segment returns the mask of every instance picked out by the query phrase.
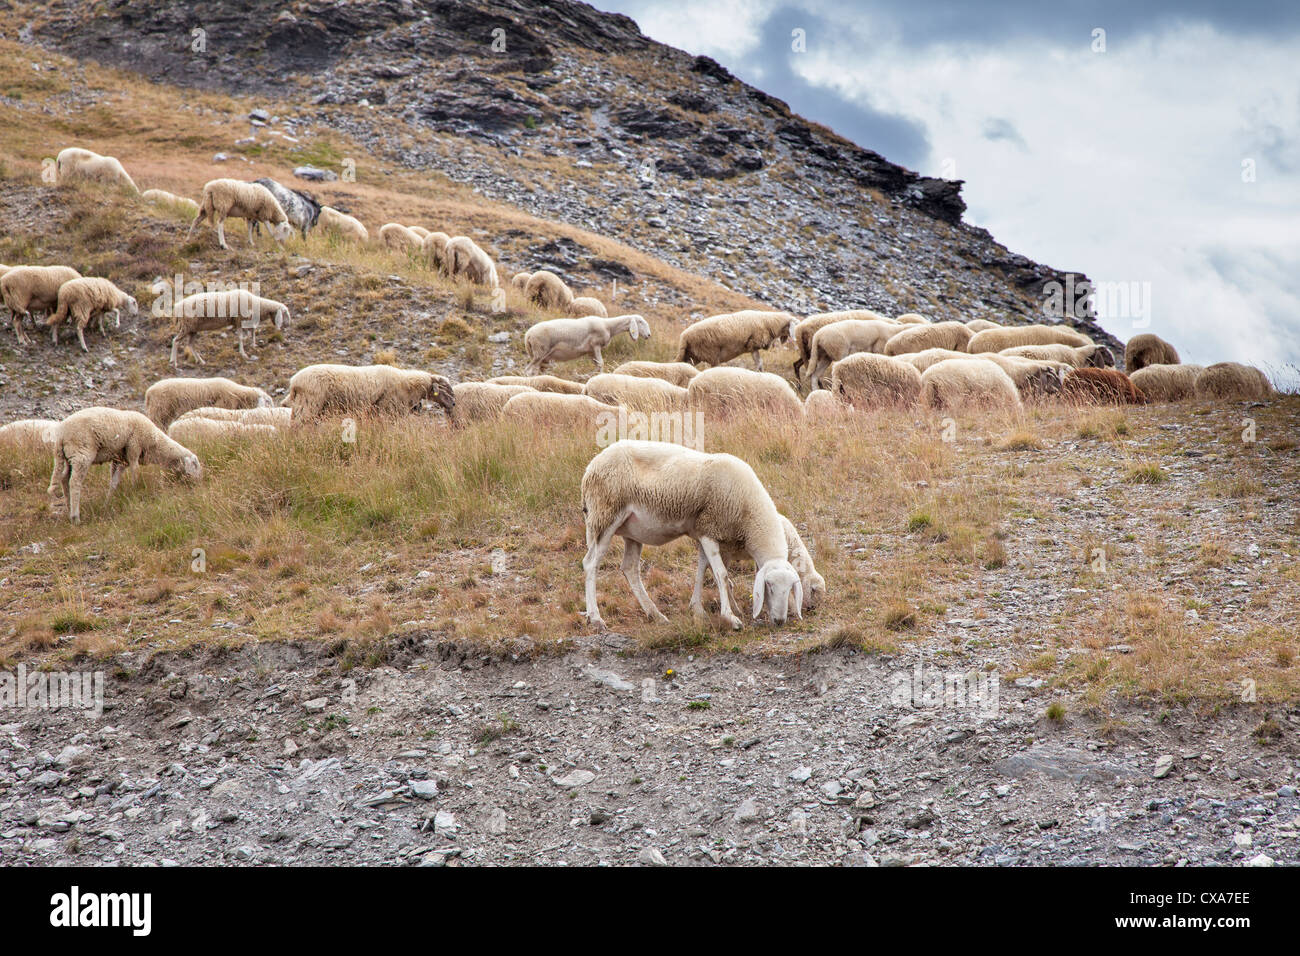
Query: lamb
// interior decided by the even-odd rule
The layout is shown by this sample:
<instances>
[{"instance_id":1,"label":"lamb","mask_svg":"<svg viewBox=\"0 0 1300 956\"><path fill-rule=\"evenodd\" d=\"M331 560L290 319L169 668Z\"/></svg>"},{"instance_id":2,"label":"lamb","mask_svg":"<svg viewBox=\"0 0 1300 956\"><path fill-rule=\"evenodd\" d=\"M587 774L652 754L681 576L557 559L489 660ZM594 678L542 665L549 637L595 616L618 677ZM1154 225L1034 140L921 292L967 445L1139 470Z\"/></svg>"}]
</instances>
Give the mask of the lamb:
<instances>
[{"instance_id":1,"label":"lamb","mask_svg":"<svg viewBox=\"0 0 1300 956\"><path fill-rule=\"evenodd\" d=\"M279 431L274 425L249 423L203 417L191 417L185 416L171 424L167 432L170 437L183 444L198 443L229 438L253 438L274 436Z\"/></svg>"},{"instance_id":2,"label":"lamb","mask_svg":"<svg viewBox=\"0 0 1300 956\"><path fill-rule=\"evenodd\" d=\"M700 372L687 386L688 405L692 409L725 416L735 413L761 412L773 416L802 421L804 406L789 382L779 375L730 366L718 366Z\"/></svg>"},{"instance_id":3,"label":"lamb","mask_svg":"<svg viewBox=\"0 0 1300 956\"><path fill-rule=\"evenodd\" d=\"M599 374L589 379L584 388L584 394L597 400L612 405L623 405L636 411L681 411L686 409L688 392L686 388L674 385L660 379L613 374Z\"/></svg>"},{"instance_id":4,"label":"lamb","mask_svg":"<svg viewBox=\"0 0 1300 956\"><path fill-rule=\"evenodd\" d=\"M98 277L86 277L69 280L60 286L57 297L57 309L46 321L51 330L53 343L57 345L60 325L71 316L75 324L77 338L84 353L88 350L84 337L84 332L92 317L98 317L100 333L105 334L104 317L111 312L115 318L116 326L120 328L120 312L124 307L132 315L139 314L137 300L123 291L107 279Z\"/></svg>"},{"instance_id":5,"label":"lamb","mask_svg":"<svg viewBox=\"0 0 1300 956\"><path fill-rule=\"evenodd\" d=\"M1019 346L1000 350L1000 354L1032 359L1061 362L1076 368L1090 367L1097 368L1113 367L1115 363L1114 356L1107 347L1093 344L1076 347L1059 344Z\"/></svg>"},{"instance_id":6,"label":"lamb","mask_svg":"<svg viewBox=\"0 0 1300 956\"><path fill-rule=\"evenodd\" d=\"M64 283L82 277L77 270L64 266L17 266L8 270L0 279L0 300L10 311L16 336L20 346L31 343L22 327L21 320L23 316L31 317L32 312L52 312L57 306L59 289Z\"/></svg>"},{"instance_id":7,"label":"lamb","mask_svg":"<svg viewBox=\"0 0 1300 956\"><path fill-rule=\"evenodd\" d=\"M294 425L319 419L326 411L346 415L400 416L420 411L425 399L438 403L450 417L454 408L455 398L450 381L441 375L420 370L405 370L386 365L354 366L322 364L309 366L296 372L290 379L288 393L282 404L292 409L292 421Z\"/></svg>"},{"instance_id":8,"label":"lamb","mask_svg":"<svg viewBox=\"0 0 1300 956\"><path fill-rule=\"evenodd\" d=\"M551 392L567 394L582 394L584 388L583 384L549 375L519 376L506 375L492 378L487 380L487 384L516 385L525 385L541 392Z\"/></svg>"},{"instance_id":9,"label":"lamb","mask_svg":"<svg viewBox=\"0 0 1300 956\"><path fill-rule=\"evenodd\" d=\"M793 374L797 384L801 382L801 370L807 366L810 357L812 338L818 330L832 323L852 319L864 320L893 321L885 316L871 310L861 309L814 314L809 316L796 324L792 339L797 348L798 354L793 364Z\"/></svg>"},{"instance_id":10,"label":"lamb","mask_svg":"<svg viewBox=\"0 0 1300 956\"><path fill-rule=\"evenodd\" d=\"M187 197L183 197L161 189L152 188L145 190L141 193L141 198L149 202L160 203L185 211L191 218L199 213L199 203Z\"/></svg>"},{"instance_id":11,"label":"lamb","mask_svg":"<svg viewBox=\"0 0 1300 956\"><path fill-rule=\"evenodd\" d=\"M224 234L224 220L230 217L242 218L246 222L249 246L253 247L253 226L257 223L266 223L273 239L280 245L290 236L293 228L275 196L263 185L230 179L217 179L205 183L198 215L187 232L186 241L190 239L200 224L208 222L216 228L220 247L228 250Z\"/></svg>"},{"instance_id":12,"label":"lamb","mask_svg":"<svg viewBox=\"0 0 1300 956\"><path fill-rule=\"evenodd\" d=\"M357 219L330 206L321 206L319 214L319 224L322 229L336 234L344 238L360 243L367 243L369 239L369 233L365 226Z\"/></svg>"},{"instance_id":13,"label":"lamb","mask_svg":"<svg viewBox=\"0 0 1300 956\"><path fill-rule=\"evenodd\" d=\"M50 429L59 423L53 419L22 419L0 426L0 447L35 448L53 447L53 436Z\"/></svg>"},{"instance_id":14,"label":"lamb","mask_svg":"<svg viewBox=\"0 0 1300 956\"><path fill-rule=\"evenodd\" d=\"M1012 379L1021 395L1022 399L1030 396L1055 395L1061 392L1064 377L1073 367L1065 363L1037 360L999 353L979 353L978 358L995 363Z\"/></svg>"},{"instance_id":15,"label":"lamb","mask_svg":"<svg viewBox=\"0 0 1300 956\"><path fill-rule=\"evenodd\" d=\"M702 319L685 328L679 335L678 351L674 361L718 366L747 353L752 354L756 370L762 371L761 351L791 339L798 320L789 313L753 310L717 315Z\"/></svg>"},{"instance_id":16,"label":"lamb","mask_svg":"<svg viewBox=\"0 0 1300 956\"><path fill-rule=\"evenodd\" d=\"M890 405L911 406L916 404L921 391L921 373L912 365L900 359L869 353L854 353L831 367L831 393L858 409Z\"/></svg>"},{"instance_id":17,"label":"lamb","mask_svg":"<svg viewBox=\"0 0 1300 956\"><path fill-rule=\"evenodd\" d=\"M242 385L229 379L219 378L167 378L154 383L145 393L145 413L155 424L164 429L181 416L196 409L213 408L236 410L271 407L273 403L271 396L260 388Z\"/></svg>"},{"instance_id":18,"label":"lamb","mask_svg":"<svg viewBox=\"0 0 1300 956\"><path fill-rule=\"evenodd\" d=\"M972 354L983 352L998 352L1014 347L1028 345L1063 344L1076 347L1094 344L1087 336L1061 326L1047 325L1026 325L984 330L975 334L967 344L966 350Z\"/></svg>"},{"instance_id":19,"label":"lamb","mask_svg":"<svg viewBox=\"0 0 1300 956\"><path fill-rule=\"evenodd\" d=\"M614 369L614 374L658 378L683 388L687 387L689 383L700 371L688 363L665 363L646 361L631 361L623 364Z\"/></svg>"},{"instance_id":20,"label":"lamb","mask_svg":"<svg viewBox=\"0 0 1300 956\"><path fill-rule=\"evenodd\" d=\"M624 440L597 453L583 474L581 492L588 548L583 560L587 621L593 628L605 629L597 604L596 579L598 568L615 535L624 537L623 573L645 614L653 620L667 621L646 592L640 573L640 556L643 545L663 545L685 534L691 537L710 566L718 587L721 616L735 629L742 623L731 610L721 544L733 544L753 559L757 568L753 588L753 616L756 620L766 608L773 624L784 625L793 606L796 617L802 617L803 585L789 558L789 549L780 516L767 491L748 464L732 455L703 453L670 443ZM703 615L703 604L693 599L692 612Z\"/></svg>"},{"instance_id":21,"label":"lamb","mask_svg":"<svg viewBox=\"0 0 1300 956\"><path fill-rule=\"evenodd\" d=\"M524 292L526 300L546 310L561 311L566 310L574 298L574 294L567 284L558 276L547 270L538 270L530 275L524 286Z\"/></svg>"},{"instance_id":22,"label":"lamb","mask_svg":"<svg viewBox=\"0 0 1300 956\"><path fill-rule=\"evenodd\" d=\"M444 273L448 271L448 264L446 252L451 238L446 232L435 231L423 238L421 247L423 253L433 267Z\"/></svg>"},{"instance_id":23,"label":"lamb","mask_svg":"<svg viewBox=\"0 0 1300 956\"><path fill-rule=\"evenodd\" d=\"M593 297L585 296L576 297L570 302L567 310L569 315L579 317L594 315L604 318L608 317L607 309L601 302Z\"/></svg>"},{"instance_id":24,"label":"lamb","mask_svg":"<svg viewBox=\"0 0 1300 956\"><path fill-rule=\"evenodd\" d=\"M810 386L814 390L822 387L822 377L832 364L855 352L867 352L882 353L888 340L899 331L899 325L885 320L843 320L826 325L813 335L809 354Z\"/></svg>"},{"instance_id":25,"label":"lamb","mask_svg":"<svg viewBox=\"0 0 1300 956\"><path fill-rule=\"evenodd\" d=\"M267 425L279 428L287 426L291 423L291 409L278 406L260 406L251 408L235 409L206 406L183 413L176 421L194 418L203 418L221 421L230 421L246 424Z\"/></svg>"},{"instance_id":26,"label":"lamb","mask_svg":"<svg viewBox=\"0 0 1300 956\"><path fill-rule=\"evenodd\" d=\"M534 393L538 390L526 385L507 385L484 382L466 382L457 384L453 388L455 402L453 410L453 422L463 425L470 422L494 420L500 417L506 403L517 394Z\"/></svg>"},{"instance_id":27,"label":"lamb","mask_svg":"<svg viewBox=\"0 0 1300 956\"><path fill-rule=\"evenodd\" d=\"M1171 365L1155 364L1144 366L1130 375L1131 383L1147 396L1149 402L1171 403L1189 400L1196 395L1196 380L1204 367L1198 365L1182 364Z\"/></svg>"},{"instance_id":28,"label":"lamb","mask_svg":"<svg viewBox=\"0 0 1300 956\"><path fill-rule=\"evenodd\" d=\"M60 183L77 179L104 183L123 187L138 195L139 189L117 158L110 156L93 154L88 158L81 158L69 165L67 172L59 175Z\"/></svg>"},{"instance_id":29,"label":"lamb","mask_svg":"<svg viewBox=\"0 0 1300 956\"><path fill-rule=\"evenodd\" d=\"M993 329L1004 328L1000 324L984 319L974 319L966 322L965 324L974 334L988 329Z\"/></svg>"},{"instance_id":30,"label":"lamb","mask_svg":"<svg viewBox=\"0 0 1300 956\"><path fill-rule=\"evenodd\" d=\"M1062 399L1081 404L1147 404L1147 398L1124 373L1111 369L1072 369L1065 377L1062 384Z\"/></svg>"},{"instance_id":31,"label":"lamb","mask_svg":"<svg viewBox=\"0 0 1300 956\"><path fill-rule=\"evenodd\" d=\"M1129 375L1149 365L1178 365L1180 361L1177 351L1171 344L1150 333L1142 333L1131 338L1125 346L1125 368Z\"/></svg>"},{"instance_id":32,"label":"lamb","mask_svg":"<svg viewBox=\"0 0 1300 956\"><path fill-rule=\"evenodd\" d=\"M513 275L510 281L510 287L515 291L524 294L529 280L531 279L532 273L526 272L518 272Z\"/></svg>"},{"instance_id":33,"label":"lamb","mask_svg":"<svg viewBox=\"0 0 1300 956\"><path fill-rule=\"evenodd\" d=\"M495 289L500 285L496 266L484 250L467 237L459 236L450 240L443 253L444 260L447 264L445 268L450 276L464 276L473 283Z\"/></svg>"},{"instance_id":34,"label":"lamb","mask_svg":"<svg viewBox=\"0 0 1300 956\"><path fill-rule=\"evenodd\" d=\"M602 349L617 335L627 332L632 339L649 338L651 330L645 318L635 313L608 318L591 317L546 320L535 324L525 334L525 349L530 359L526 371L530 374L542 372L548 363L574 359L590 355L600 371L604 370Z\"/></svg>"},{"instance_id":35,"label":"lamb","mask_svg":"<svg viewBox=\"0 0 1300 956\"><path fill-rule=\"evenodd\" d=\"M569 429L590 428L594 430L599 426L602 415L618 416L619 408L587 396L548 392L532 392L513 396L503 405L502 418L540 427L560 426Z\"/></svg>"},{"instance_id":36,"label":"lamb","mask_svg":"<svg viewBox=\"0 0 1300 956\"><path fill-rule=\"evenodd\" d=\"M404 225L390 222L381 226L378 233L381 241L389 250L401 253L410 253L422 251L423 241L419 235Z\"/></svg>"},{"instance_id":37,"label":"lamb","mask_svg":"<svg viewBox=\"0 0 1300 956\"><path fill-rule=\"evenodd\" d=\"M186 297L174 304L172 325L173 331L170 359L172 366L178 365L178 348L182 344L193 353L199 364L207 364L192 346L195 333L229 327L236 329L239 353L244 359L248 358L244 345L244 327L252 328L254 337L263 315L272 315L275 329L283 329L291 317L288 307L277 301L256 295L244 289L197 293Z\"/></svg>"},{"instance_id":38,"label":"lamb","mask_svg":"<svg viewBox=\"0 0 1300 956\"><path fill-rule=\"evenodd\" d=\"M1224 362L1211 365L1198 374L1195 384L1195 394L1198 399L1263 400L1272 398L1276 392L1268 379L1259 369L1234 362Z\"/></svg>"},{"instance_id":39,"label":"lamb","mask_svg":"<svg viewBox=\"0 0 1300 956\"><path fill-rule=\"evenodd\" d=\"M111 463L110 495L114 493L127 467L135 468L141 464L158 464L176 474L195 480L202 477L202 465L194 453L170 437L139 412L100 407L92 407L72 414L50 429L54 463L49 489L50 496L61 497L67 502L69 520L74 523L80 523L80 497L89 468L94 464Z\"/></svg>"},{"instance_id":40,"label":"lamb","mask_svg":"<svg viewBox=\"0 0 1300 956\"><path fill-rule=\"evenodd\" d=\"M794 525L786 516L778 513L786 539L789 561L799 576L803 594L802 610L811 610L821 602L826 592L825 578L817 572L810 553ZM720 543L724 563L729 573L737 569L746 558L743 549L735 542ZM702 597L707 561L701 551L697 565L695 587L691 601L691 608L702 607ZM825 389L812 394L831 395ZM790 613L800 616L791 603Z\"/></svg>"},{"instance_id":41,"label":"lamb","mask_svg":"<svg viewBox=\"0 0 1300 956\"><path fill-rule=\"evenodd\" d=\"M921 376L921 403L928 408L959 410L969 407L1001 407L1018 410L1022 407L1019 393L1012 379L995 363L972 357L941 361L928 368Z\"/></svg>"},{"instance_id":42,"label":"lamb","mask_svg":"<svg viewBox=\"0 0 1300 956\"><path fill-rule=\"evenodd\" d=\"M975 333L962 323L953 321L928 324L918 324L907 327L899 331L888 340L883 353L890 356L919 352L929 348L942 348L962 352Z\"/></svg>"}]
</instances>

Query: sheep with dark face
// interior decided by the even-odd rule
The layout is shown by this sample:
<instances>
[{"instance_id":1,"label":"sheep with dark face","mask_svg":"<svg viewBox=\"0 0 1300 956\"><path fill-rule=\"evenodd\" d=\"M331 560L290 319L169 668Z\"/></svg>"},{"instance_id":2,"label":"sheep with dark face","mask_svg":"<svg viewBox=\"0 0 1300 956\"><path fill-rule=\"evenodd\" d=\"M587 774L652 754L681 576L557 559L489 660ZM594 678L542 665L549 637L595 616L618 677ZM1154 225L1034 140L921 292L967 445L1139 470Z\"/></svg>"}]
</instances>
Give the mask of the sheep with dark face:
<instances>
[{"instance_id":1,"label":"sheep with dark face","mask_svg":"<svg viewBox=\"0 0 1300 956\"><path fill-rule=\"evenodd\" d=\"M307 237L307 232L317 224L321 214L322 206L311 193L302 190L290 189L272 179L264 177L253 181L267 188L280 204L290 224L299 230L303 239ZM256 222L253 227L255 232L259 232Z\"/></svg>"}]
</instances>

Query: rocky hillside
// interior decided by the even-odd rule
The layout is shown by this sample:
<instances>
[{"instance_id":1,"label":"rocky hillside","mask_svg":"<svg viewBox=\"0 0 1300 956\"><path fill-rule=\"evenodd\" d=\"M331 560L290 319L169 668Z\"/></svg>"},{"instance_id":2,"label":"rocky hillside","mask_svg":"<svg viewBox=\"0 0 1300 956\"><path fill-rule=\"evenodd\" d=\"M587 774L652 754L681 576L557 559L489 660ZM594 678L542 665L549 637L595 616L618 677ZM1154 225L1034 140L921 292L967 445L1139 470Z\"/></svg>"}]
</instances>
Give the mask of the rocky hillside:
<instances>
[{"instance_id":1,"label":"rocky hillside","mask_svg":"<svg viewBox=\"0 0 1300 956\"><path fill-rule=\"evenodd\" d=\"M255 121L251 136L230 143L232 155L265 147L270 132L310 135L336 130L386 160L416 170L435 170L537 216L599 232L772 305L801 312L867 305L889 312L920 311L938 317L1029 318L1039 312L1043 285L1065 274L1010 252L984 230L962 223L961 183L920 176L791 113L786 104L733 78L719 63L651 41L628 19L570 0L540 3L523 0L364 0L350 4L232 0L212 3L66 0L24 9L21 39L171 84L263 97L276 115ZM562 273L577 263L573 252L558 245L547 263ZM1086 319L1072 323L1111 345L1114 339ZM335 170L345 171L347 157L332 157Z\"/></svg>"}]
</instances>

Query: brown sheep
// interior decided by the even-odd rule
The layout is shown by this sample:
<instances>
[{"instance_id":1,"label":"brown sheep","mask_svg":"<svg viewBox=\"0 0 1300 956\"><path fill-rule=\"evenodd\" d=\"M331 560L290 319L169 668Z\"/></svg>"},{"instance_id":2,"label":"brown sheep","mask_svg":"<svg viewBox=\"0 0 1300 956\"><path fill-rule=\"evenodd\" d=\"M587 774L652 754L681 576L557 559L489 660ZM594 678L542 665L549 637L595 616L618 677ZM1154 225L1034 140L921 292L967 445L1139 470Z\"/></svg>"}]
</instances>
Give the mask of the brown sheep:
<instances>
[{"instance_id":1,"label":"brown sheep","mask_svg":"<svg viewBox=\"0 0 1300 956\"><path fill-rule=\"evenodd\" d=\"M1130 338L1125 348L1125 366L1128 374L1150 365L1176 365L1181 362L1177 352L1172 345L1152 334L1143 333Z\"/></svg>"},{"instance_id":2,"label":"brown sheep","mask_svg":"<svg viewBox=\"0 0 1300 956\"><path fill-rule=\"evenodd\" d=\"M1135 386L1126 374L1113 369L1084 368L1069 370L1062 383L1061 395L1064 400L1080 404L1147 404L1148 400L1143 392Z\"/></svg>"}]
</instances>

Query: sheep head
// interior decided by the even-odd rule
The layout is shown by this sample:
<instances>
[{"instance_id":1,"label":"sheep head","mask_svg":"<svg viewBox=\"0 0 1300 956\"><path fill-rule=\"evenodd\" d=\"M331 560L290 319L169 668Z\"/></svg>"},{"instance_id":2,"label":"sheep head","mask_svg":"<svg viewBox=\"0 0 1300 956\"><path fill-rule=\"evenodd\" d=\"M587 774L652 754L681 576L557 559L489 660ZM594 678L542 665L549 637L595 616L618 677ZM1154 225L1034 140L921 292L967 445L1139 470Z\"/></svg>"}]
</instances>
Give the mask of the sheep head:
<instances>
[{"instance_id":1,"label":"sheep head","mask_svg":"<svg viewBox=\"0 0 1300 956\"><path fill-rule=\"evenodd\" d=\"M285 241L293 234L293 228L286 220L271 226L270 230L274 238L281 242Z\"/></svg>"},{"instance_id":2,"label":"sheep head","mask_svg":"<svg viewBox=\"0 0 1300 956\"><path fill-rule=\"evenodd\" d=\"M1086 362L1086 367L1101 368L1111 368L1115 367L1116 361L1114 356L1110 349L1104 346L1097 345L1092 347L1092 350Z\"/></svg>"},{"instance_id":3,"label":"sheep head","mask_svg":"<svg viewBox=\"0 0 1300 956\"><path fill-rule=\"evenodd\" d=\"M820 604L826 593L826 583L824 577L819 573L814 571L810 575L807 589L803 592L802 609L812 609Z\"/></svg>"},{"instance_id":4,"label":"sheep head","mask_svg":"<svg viewBox=\"0 0 1300 956\"><path fill-rule=\"evenodd\" d=\"M451 383L445 376L433 374L426 397L441 406L449 416L455 407L455 397Z\"/></svg>"},{"instance_id":5,"label":"sheep head","mask_svg":"<svg viewBox=\"0 0 1300 956\"><path fill-rule=\"evenodd\" d=\"M642 338L649 338L651 334L651 330L647 321L644 317L638 314L632 314L628 316L629 322L629 331L630 337L634 340Z\"/></svg>"},{"instance_id":6,"label":"sheep head","mask_svg":"<svg viewBox=\"0 0 1300 956\"><path fill-rule=\"evenodd\" d=\"M175 473L193 481L199 481L202 476L202 465L197 455L192 452L186 451L185 453L172 461L171 468Z\"/></svg>"},{"instance_id":7,"label":"sheep head","mask_svg":"<svg viewBox=\"0 0 1300 956\"><path fill-rule=\"evenodd\" d=\"M257 407L262 408L273 407L274 402L271 396L263 390L258 389Z\"/></svg>"},{"instance_id":8,"label":"sheep head","mask_svg":"<svg viewBox=\"0 0 1300 956\"><path fill-rule=\"evenodd\" d=\"M138 301L133 297L128 295L125 298L124 306L131 315L135 315L139 313ZM119 326L120 324L120 317L119 319Z\"/></svg>"},{"instance_id":9,"label":"sheep head","mask_svg":"<svg viewBox=\"0 0 1300 956\"><path fill-rule=\"evenodd\" d=\"M758 570L754 578L752 616L757 621L766 606L771 622L776 625L784 625L787 619L792 596L796 617L802 619L803 588L798 574L787 559L773 559L763 564Z\"/></svg>"},{"instance_id":10,"label":"sheep head","mask_svg":"<svg viewBox=\"0 0 1300 956\"><path fill-rule=\"evenodd\" d=\"M290 317L290 313L287 306L281 306L276 312L274 320L274 324L277 329L282 329L289 324Z\"/></svg>"}]
</instances>

